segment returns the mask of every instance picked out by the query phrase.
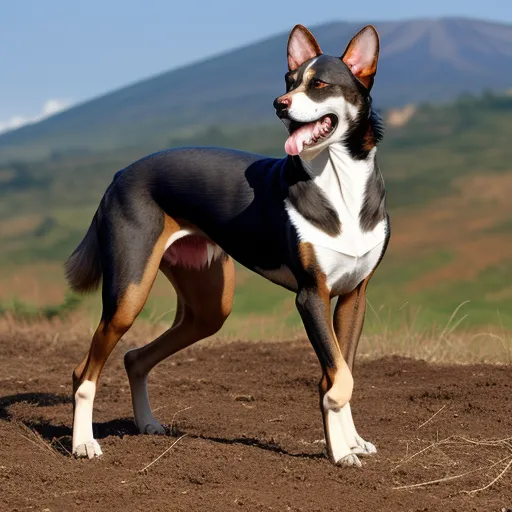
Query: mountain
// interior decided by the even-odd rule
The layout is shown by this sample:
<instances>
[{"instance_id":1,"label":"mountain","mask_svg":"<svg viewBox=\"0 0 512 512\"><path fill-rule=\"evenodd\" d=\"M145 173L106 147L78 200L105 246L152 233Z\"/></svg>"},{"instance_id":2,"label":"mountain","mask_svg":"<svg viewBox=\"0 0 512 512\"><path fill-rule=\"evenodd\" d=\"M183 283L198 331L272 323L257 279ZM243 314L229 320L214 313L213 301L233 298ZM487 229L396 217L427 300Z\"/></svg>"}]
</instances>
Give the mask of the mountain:
<instances>
[{"instance_id":1,"label":"mountain","mask_svg":"<svg viewBox=\"0 0 512 512\"><path fill-rule=\"evenodd\" d=\"M276 122L271 101L284 91L287 32L218 56L158 75L84 103L36 124L27 126L0 136L0 160L47 157L51 152L82 151L100 151L132 146L165 147L175 133L190 134L207 126L220 125L244 126ZM445 101L464 93L476 93L483 89L504 90L512 87L512 25L462 18L445 18L373 23L381 36L381 56L373 96L377 108L396 107L411 103ZM334 22L310 27L325 53L340 55L350 39L365 23Z\"/></svg>"}]
</instances>

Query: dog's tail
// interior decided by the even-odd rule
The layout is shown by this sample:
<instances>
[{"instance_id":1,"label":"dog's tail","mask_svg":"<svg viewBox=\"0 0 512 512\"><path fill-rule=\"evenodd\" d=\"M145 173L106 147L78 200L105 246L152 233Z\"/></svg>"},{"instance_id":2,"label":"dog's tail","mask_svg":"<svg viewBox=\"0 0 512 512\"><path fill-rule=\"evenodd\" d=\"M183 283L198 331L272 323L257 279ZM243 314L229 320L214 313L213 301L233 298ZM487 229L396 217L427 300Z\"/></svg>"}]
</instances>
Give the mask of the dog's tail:
<instances>
[{"instance_id":1,"label":"dog's tail","mask_svg":"<svg viewBox=\"0 0 512 512\"><path fill-rule=\"evenodd\" d=\"M72 290L83 293L91 292L97 289L102 276L102 270L99 252L97 229L97 216L95 214L86 235L65 263L64 265L66 278Z\"/></svg>"}]
</instances>

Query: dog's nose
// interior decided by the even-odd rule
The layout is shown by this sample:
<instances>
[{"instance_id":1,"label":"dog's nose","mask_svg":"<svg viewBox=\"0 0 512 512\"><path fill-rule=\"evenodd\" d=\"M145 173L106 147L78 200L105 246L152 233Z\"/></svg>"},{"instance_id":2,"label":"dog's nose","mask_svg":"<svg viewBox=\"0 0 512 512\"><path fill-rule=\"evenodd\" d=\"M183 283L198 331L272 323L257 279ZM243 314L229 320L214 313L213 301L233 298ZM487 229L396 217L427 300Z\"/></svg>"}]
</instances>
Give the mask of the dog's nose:
<instances>
[{"instance_id":1,"label":"dog's nose","mask_svg":"<svg viewBox=\"0 0 512 512\"><path fill-rule=\"evenodd\" d=\"M291 101L289 97L284 97L282 96L275 99L273 105L276 110L278 113L283 111L290 107Z\"/></svg>"}]
</instances>

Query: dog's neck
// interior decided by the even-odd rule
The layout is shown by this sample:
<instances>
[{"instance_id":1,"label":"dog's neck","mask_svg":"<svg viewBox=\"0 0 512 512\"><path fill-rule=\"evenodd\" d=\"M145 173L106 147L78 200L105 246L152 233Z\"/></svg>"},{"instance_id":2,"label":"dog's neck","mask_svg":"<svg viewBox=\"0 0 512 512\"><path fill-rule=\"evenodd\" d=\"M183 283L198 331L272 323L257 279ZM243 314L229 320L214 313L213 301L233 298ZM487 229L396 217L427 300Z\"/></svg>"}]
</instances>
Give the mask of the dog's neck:
<instances>
[{"instance_id":1,"label":"dog's neck","mask_svg":"<svg viewBox=\"0 0 512 512\"><path fill-rule=\"evenodd\" d=\"M357 159L352 156L348 148L340 142L330 145L314 158L310 160L301 159L303 167L313 180L323 191L337 210L343 209L354 221L359 218L368 193L368 182L378 170L375 160L376 147L369 151L365 159Z\"/></svg>"}]
</instances>

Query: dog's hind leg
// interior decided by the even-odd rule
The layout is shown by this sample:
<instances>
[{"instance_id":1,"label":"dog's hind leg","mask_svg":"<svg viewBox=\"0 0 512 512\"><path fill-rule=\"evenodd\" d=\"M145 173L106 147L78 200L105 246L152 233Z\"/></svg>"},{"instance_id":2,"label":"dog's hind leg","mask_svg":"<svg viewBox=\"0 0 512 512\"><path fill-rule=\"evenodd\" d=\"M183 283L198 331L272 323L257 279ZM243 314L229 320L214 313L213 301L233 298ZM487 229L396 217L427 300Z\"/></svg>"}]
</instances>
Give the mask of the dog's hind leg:
<instances>
[{"instance_id":1,"label":"dog's hind leg","mask_svg":"<svg viewBox=\"0 0 512 512\"><path fill-rule=\"evenodd\" d=\"M152 236L144 236L139 225L125 221L122 226L117 226L116 232L111 225L105 234L116 233L123 229L122 236L103 236L104 248L102 263L104 267L102 295L103 301L103 311L101 320L92 340L90 348L85 360L80 363L73 374L74 406L72 448L74 456L91 458L102 454L100 446L94 438L92 424L94 399L100 374L105 362L119 340L128 330L142 309L155 279L161 259L165 249L165 244L171 231L165 222L160 234L156 233Z\"/></svg>"},{"instance_id":2,"label":"dog's hind leg","mask_svg":"<svg viewBox=\"0 0 512 512\"><path fill-rule=\"evenodd\" d=\"M167 357L192 344L216 333L230 314L234 294L235 272L233 260L224 254L218 259L214 259L209 267L198 269L183 268L178 266L162 265L161 269L174 286L178 295L178 309L175 321L172 327L152 342L140 348L131 350L125 354L125 365L130 383L135 421L140 433L161 434L165 433L165 429L152 415L147 388L147 377L152 368Z\"/></svg>"},{"instance_id":3,"label":"dog's hind leg","mask_svg":"<svg viewBox=\"0 0 512 512\"><path fill-rule=\"evenodd\" d=\"M363 327L366 308L366 288L371 276L363 281L355 290L348 294L339 297L335 308L333 320L335 333L342 353L353 375L353 370L356 353ZM357 433L352 416L350 403L347 403L345 407L340 411L339 421L348 443L351 448L353 453L364 455L376 453L376 447L371 443L366 441Z\"/></svg>"}]
</instances>

